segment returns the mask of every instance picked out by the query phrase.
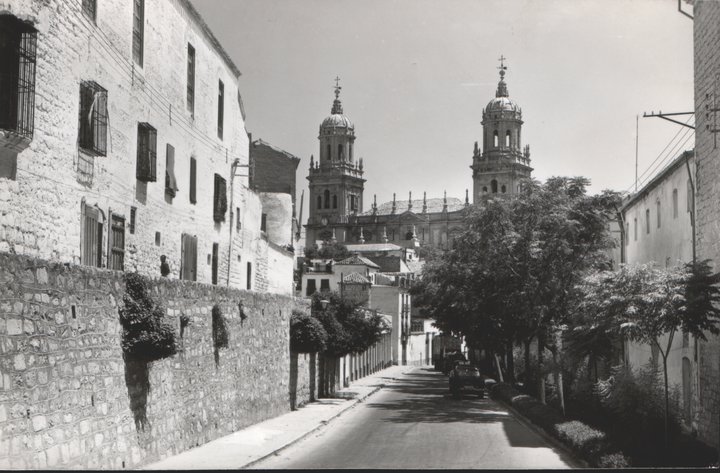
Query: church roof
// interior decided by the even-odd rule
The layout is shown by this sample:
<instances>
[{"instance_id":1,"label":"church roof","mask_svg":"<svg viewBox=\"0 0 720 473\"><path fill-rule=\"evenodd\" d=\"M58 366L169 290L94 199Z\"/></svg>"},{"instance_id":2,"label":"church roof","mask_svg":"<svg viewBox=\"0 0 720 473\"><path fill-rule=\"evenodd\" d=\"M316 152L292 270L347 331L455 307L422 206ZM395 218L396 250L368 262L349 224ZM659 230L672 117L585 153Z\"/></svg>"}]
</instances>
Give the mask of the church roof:
<instances>
[{"instance_id":1,"label":"church roof","mask_svg":"<svg viewBox=\"0 0 720 473\"><path fill-rule=\"evenodd\" d=\"M335 263L337 265L363 265L374 268L380 268L380 266L372 261L366 258L356 255L350 257Z\"/></svg>"},{"instance_id":2,"label":"church roof","mask_svg":"<svg viewBox=\"0 0 720 473\"><path fill-rule=\"evenodd\" d=\"M426 200L427 209L426 213L439 213L443 212L444 198L432 198ZM452 212L464 208L464 203L461 199L453 198L447 198L447 211ZM392 212L393 202L391 201L378 205L377 210L377 215L390 215ZM400 214L408 210L408 200L396 200L395 205L396 209L395 214ZM423 199L412 199L412 210L414 213L421 214L423 209ZM373 210L371 209L361 215L373 215Z\"/></svg>"},{"instance_id":3,"label":"church roof","mask_svg":"<svg viewBox=\"0 0 720 473\"><path fill-rule=\"evenodd\" d=\"M395 251L402 250L402 247L392 243L367 243L363 244L345 244L346 248L351 252L372 252L391 251Z\"/></svg>"},{"instance_id":4,"label":"church roof","mask_svg":"<svg viewBox=\"0 0 720 473\"><path fill-rule=\"evenodd\" d=\"M360 274L355 272L353 272L344 276L342 282L345 284L372 284L369 280Z\"/></svg>"}]
</instances>

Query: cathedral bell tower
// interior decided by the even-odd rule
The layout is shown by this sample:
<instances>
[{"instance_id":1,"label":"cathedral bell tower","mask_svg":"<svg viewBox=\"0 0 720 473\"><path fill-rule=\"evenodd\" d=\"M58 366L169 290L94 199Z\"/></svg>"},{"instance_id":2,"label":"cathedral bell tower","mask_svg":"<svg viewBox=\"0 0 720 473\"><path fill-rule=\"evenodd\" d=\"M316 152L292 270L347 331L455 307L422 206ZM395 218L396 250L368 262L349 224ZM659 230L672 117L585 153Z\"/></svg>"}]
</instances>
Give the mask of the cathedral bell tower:
<instances>
[{"instance_id":1,"label":"cathedral bell tower","mask_svg":"<svg viewBox=\"0 0 720 473\"><path fill-rule=\"evenodd\" d=\"M362 158L356 161L354 150L355 132L353 123L343 113L342 103L339 98L340 93L339 78L336 78L335 97L330 115L324 119L319 128L319 157L316 161L312 155L308 177L310 200L308 221L306 225L306 246L312 246L317 240L326 241L335 238L340 242L347 241L350 236L349 216L363 212L363 195L364 183Z\"/></svg>"},{"instance_id":2,"label":"cathedral bell tower","mask_svg":"<svg viewBox=\"0 0 720 473\"><path fill-rule=\"evenodd\" d=\"M482 113L483 139L483 146L481 151L476 142L473 157L473 203L479 203L483 197L488 197L494 194L515 194L519 192L521 179L530 178L531 172L529 146L521 147L522 110L509 96L506 82L504 80L505 72L507 68L504 64L505 57L500 57L500 79L496 92L496 97L487 104Z\"/></svg>"}]
</instances>

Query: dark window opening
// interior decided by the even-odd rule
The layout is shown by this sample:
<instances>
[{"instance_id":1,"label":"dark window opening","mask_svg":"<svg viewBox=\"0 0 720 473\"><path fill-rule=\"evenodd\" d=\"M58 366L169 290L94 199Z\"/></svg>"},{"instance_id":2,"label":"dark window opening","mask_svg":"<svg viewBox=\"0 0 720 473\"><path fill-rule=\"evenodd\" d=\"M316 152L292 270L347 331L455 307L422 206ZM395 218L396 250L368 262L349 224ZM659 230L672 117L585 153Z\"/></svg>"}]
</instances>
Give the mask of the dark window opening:
<instances>
[{"instance_id":1,"label":"dark window opening","mask_svg":"<svg viewBox=\"0 0 720 473\"><path fill-rule=\"evenodd\" d=\"M646 209L646 233L649 234L650 232L650 210L648 209Z\"/></svg>"},{"instance_id":2,"label":"dark window opening","mask_svg":"<svg viewBox=\"0 0 720 473\"><path fill-rule=\"evenodd\" d=\"M330 195L329 190L325 190L324 193L324 208L326 209L330 208Z\"/></svg>"},{"instance_id":3,"label":"dark window opening","mask_svg":"<svg viewBox=\"0 0 720 473\"><path fill-rule=\"evenodd\" d=\"M82 0L82 10L84 14L94 22L96 22L96 13L97 9L96 0Z\"/></svg>"},{"instance_id":4,"label":"dark window opening","mask_svg":"<svg viewBox=\"0 0 720 473\"><path fill-rule=\"evenodd\" d=\"M261 216L261 230L262 232L266 232L267 230L267 215L266 213L262 213Z\"/></svg>"},{"instance_id":5,"label":"dark window opening","mask_svg":"<svg viewBox=\"0 0 720 473\"><path fill-rule=\"evenodd\" d=\"M133 0L134 7L133 10L133 40L132 44L133 54L133 59L139 66L143 67L144 51L144 7L145 5L144 0Z\"/></svg>"},{"instance_id":6,"label":"dark window opening","mask_svg":"<svg viewBox=\"0 0 720 473\"><path fill-rule=\"evenodd\" d=\"M498 184L497 180L492 180L491 183L491 192L493 193L497 193L498 191Z\"/></svg>"},{"instance_id":7,"label":"dark window opening","mask_svg":"<svg viewBox=\"0 0 720 473\"><path fill-rule=\"evenodd\" d=\"M342 144L338 144L338 159L342 161L343 159L344 161L344 148Z\"/></svg>"},{"instance_id":8,"label":"dark window opening","mask_svg":"<svg viewBox=\"0 0 720 473\"><path fill-rule=\"evenodd\" d=\"M321 209L322 207L322 198L319 194L317 197L317 209Z\"/></svg>"},{"instance_id":9,"label":"dark window opening","mask_svg":"<svg viewBox=\"0 0 720 473\"><path fill-rule=\"evenodd\" d=\"M657 228L660 228L661 226L661 205L660 201L657 201L656 203L657 223Z\"/></svg>"},{"instance_id":10,"label":"dark window opening","mask_svg":"<svg viewBox=\"0 0 720 473\"><path fill-rule=\"evenodd\" d=\"M166 160L165 183L165 192L171 197L175 197L178 190L177 181L175 176L174 165L175 163L174 148L169 142L166 146Z\"/></svg>"},{"instance_id":11,"label":"dark window opening","mask_svg":"<svg viewBox=\"0 0 720 473\"><path fill-rule=\"evenodd\" d=\"M187 58L187 110L192 114L194 114L194 102L195 80L195 50L192 45L188 43Z\"/></svg>"},{"instance_id":12,"label":"dark window opening","mask_svg":"<svg viewBox=\"0 0 720 473\"><path fill-rule=\"evenodd\" d=\"M329 292L330 290L330 280L328 279L321 279L320 282L320 291L323 292Z\"/></svg>"},{"instance_id":13,"label":"dark window opening","mask_svg":"<svg viewBox=\"0 0 720 473\"><path fill-rule=\"evenodd\" d=\"M337 195L333 195L332 206L333 209L337 209Z\"/></svg>"},{"instance_id":14,"label":"dark window opening","mask_svg":"<svg viewBox=\"0 0 720 473\"><path fill-rule=\"evenodd\" d=\"M214 174L214 188L213 211L213 217L215 222L221 222L225 220L225 214L227 210L227 201L226 182L224 178L218 174Z\"/></svg>"},{"instance_id":15,"label":"dark window opening","mask_svg":"<svg viewBox=\"0 0 720 473\"><path fill-rule=\"evenodd\" d=\"M506 187L507 186L503 185L501 187L501 193L506 193Z\"/></svg>"},{"instance_id":16,"label":"dark window opening","mask_svg":"<svg viewBox=\"0 0 720 473\"><path fill-rule=\"evenodd\" d=\"M240 209L238 206L236 209L236 231L240 231L241 229L241 220Z\"/></svg>"},{"instance_id":17,"label":"dark window opening","mask_svg":"<svg viewBox=\"0 0 720 473\"><path fill-rule=\"evenodd\" d=\"M27 24L10 15L0 15L0 129L9 130L31 140L33 135L36 54L36 31Z\"/></svg>"},{"instance_id":18,"label":"dark window opening","mask_svg":"<svg viewBox=\"0 0 720 473\"><path fill-rule=\"evenodd\" d=\"M134 235L135 231L136 213L137 209L136 207L132 207L131 206L130 213L129 233Z\"/></svg>"},{"instance_id":19,"label":"dark window opening","mask_svg":"<svg viewBox=\"0 0 720 473\"><path fill-rule=\"evenodd\" d=\"M98 156L106 156L107 140L107 125L108 121L107 104L107 91L96 83L91 81L84 81L80 85L79 135L78 140L80 148L86 152Z\"/></svg>"},{"instance_id":20,"label":"dark window opening","mask_svg":"<svg viewBox=\"0 0 720 473\"><path fill-rule=\"evenodd\" d=\"M138 123L138 130L137 158L136 177L137 179L144 182L156 182L156 149L157 133L155 129L147 123Z\"/></svg>"},{"instance_id":21,"label":"dark window opening","mask_svg":"<svg viewBox=\"0 0 720 473\"><path fill-rule=\"evenodd\" d=\"M349 143L349 160L352 161L353 159L353 144L351 143Z\"/></svg>"},{"instance_id":22,"label":"dark window opening","mask_svg":"<svg viewBox=\"0 0 720 473\"><path fill-rule=\"evenodd\" d=\"M180 279L191 281L197 281L197 237L186 234L182 234L181 239L181 258Z\"/></svg>"},{"instance_id":23,"label":"dark window opening","mask_svg":"<svg viewBox=\"0 0 720 473\"><path fill-rule=\"evenodd\" d=\"M110 240L108 243L109 250L108 259L108 265L109 269L123 271L124 267L125 239L125 218L118 215L111 214L110 221L111 222L109 236Z\"/></svg>"},{"instance_id":24,"label":"dark window opening","mask_svg":"<svg viewBox=\"0 0 720 473\"><path fill-rule=\"evenodd\" d=\"M673 207L673 218L677 218L678 216L678 191L677 189L673 189L672 197Z\"/></svg>"},{"instance_id":25,"label":"dark window opening","mask_svg":"<svg viewBox=\"0 0 720 473\"><path fill-rule=\"evenodd\" d=\"M84 205L83 210L84 227L83 230L83 238L82 265L101 267L102 263L102 253L103 223L101 217L100 211L95 207Z\"/></svg>"},{"instance_id":26,"label":"dark window opening","mask_svg":"<svg viewBox=\"0 0 720 473\"><path fill-rule=\"evenodd\" d=\"M496 147L499 145L499 141L497 129L493 134L493 146Z\"/></svg>"},{"instance_id":27,"label":"dark window opening","mask_svg":"<svg viewBox=\"0 0 720 473\"><path fill-rule=\"evenodd\" d=\"M329 144L327 144L326 148L327 156L327 160L332 160L331 151L331 145Z\"/></svg>"},{"instance_id":28,"label":"dark window opening","mask_svg":"<svg viewBox=\"0 0 720 473\"><path fill-rule=\"evenodd\" d=\"M218 284L218 261L219 243L213 243L212 252L212 282L213 286Z\"/></svg>"},{"instance_id":29,"label":"dark window opening","mask_svg":"<svg viewBox=\"0 0 720 473\"><path fill-rule=\"evenodd\" d=\"M189 195L189 200L191 204L196 204L196 178L197 172L196 159L192 157L190 159L190 172Z\"/></svg>"},{"instance_id":30,"label":"dark window opening","mask_svg":"<svg viewBox=\"0 0 720 473\"><path fill-rule=\"evenodd\" d=\"M219 81L218 98L218 111L217 128L218 138L223 139L224 114L224 85L221 79Z\"/></svg>"},{"instance_id":31,"label":"dark window opening","mask_svg":"<svg viewBox=\"0 0 720 473\"><path fill-rule=\"evenodd\" d=\"M159 232L155 232L155 244L156 246L160 246L161 244L161 233Z\"/></svg>"},{"instance_id":32,"label":"dark window opening","mask_svg":"<svg viewBox=\"0 0 720 473\"><path fill-rule=\"evenodd\" d=\"M350 210L353 211L357 210L357 197L354 195L350 195Z\"/></svg>"},{"instance_id":33,"label":"dark window opening","mask_svg":"<svg viewBox=\"0 0 720 473\"><path fill-rule=\"evenodd\" d=\"M310 296L313 294L317 291L316 284L316 280L314 279L308 279L307 281L306 292L306 296Z\"/></svg>"},{"instance_id":34,"label":"dark window opening","mask_svg":"<svg viewBox=\"0 0 720 473\"><path fill-rule=\"evenodd\" d=\"M487 193L488 189L487 186L483 186L482 191L483 193Z\"/></svg>"},{"instance_id":35,"label":"dark window opening","mask_svg":"<svg viewBox=\"0 0 720 473\"><path fill-rule=\"evenodd\" d=\"M248 261L247 266L247 279L246 286L247 290L251 290L252 286L252 263Z\"/></svg>"},{"instance_id":36,"label":"dark window opening","mask_svg":"<svg viewBox=\"0 0 720 473\"><path fill-rule=\"evenodd\" d=\"M506 147L510 147L511 141L511 132L508 130L506 133L505 145Z\"/></svg>"}]
</instances>

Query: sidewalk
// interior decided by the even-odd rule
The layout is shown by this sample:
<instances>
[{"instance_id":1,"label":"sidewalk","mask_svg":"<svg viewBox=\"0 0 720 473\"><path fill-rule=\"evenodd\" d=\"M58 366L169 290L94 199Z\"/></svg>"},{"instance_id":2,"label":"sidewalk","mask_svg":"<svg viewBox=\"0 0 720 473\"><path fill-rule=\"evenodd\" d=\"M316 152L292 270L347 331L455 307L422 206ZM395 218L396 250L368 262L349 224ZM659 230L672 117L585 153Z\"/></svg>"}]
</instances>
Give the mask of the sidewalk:
<instances>
[{"instance_id":1,"label":"sidewalk","mask_svg":"<svg viewBox=\"0 0 720 473\"><path fill-rule=\"evenodd\" d=\"M339 416L401 375L415 368L411 366L393 366L353 382L349 387L338 391L337 395L345 398L322 399L280 416L265 421L152 464L147 465L142 469L153 470L229 469L237 469L246 467L300 440Z\"/></svg>"}]
</instances>

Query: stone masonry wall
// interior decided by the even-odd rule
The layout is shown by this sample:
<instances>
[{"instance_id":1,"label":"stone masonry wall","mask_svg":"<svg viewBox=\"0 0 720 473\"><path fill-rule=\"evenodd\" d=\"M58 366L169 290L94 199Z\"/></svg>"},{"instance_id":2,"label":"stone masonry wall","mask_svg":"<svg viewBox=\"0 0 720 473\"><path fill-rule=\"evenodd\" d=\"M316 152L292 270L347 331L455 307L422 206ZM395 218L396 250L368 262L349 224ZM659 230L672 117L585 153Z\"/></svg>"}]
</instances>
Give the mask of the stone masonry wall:
<instances>
[{"instance_id":1,"label":"stone masonry wall","mask_svg":"<svg viewBox=\"0 0 720 473\"><path fill-rule=\"evenodd\" d=\"M289 410L289 317L293 307L305 308L307 303L293 298L159 278L153 280L152 296L164 305L169 321L176 326L180 352L173 357L150 364L146 372L136 363L124 363L121 347L122 332L117 313L124 291L123 273L79 266L71 266L0 253L0 468L114 468L133 468L180 452ZM211 310L218 303L228 323L229 347L218 351L216 362L212 338ZM180 331L180 315L188 316L190 324Z\"/></svg>"},{"instance_id":2,"label":"stone masonry wall","mask_svg":"<svg viewBox=\"0 0 720 473\"><path fill-rule=\"evenodd\" d=\"M695 149L697 168L697 196L696 200L697 228L697 253L699 259L712 259L716 271L720 269L720 151L715 140L720 139L711 129L717 128L715 121L717 112L707 110L720 106L720 21L720 2L713 0L696 0L694 4L695 114L696 122ZM709 341L700 343L698 353L699 397L700 407L698 437L713 446L718 446L720 425L720 338L710 336Z\"/></svg>"}]
</instances>

